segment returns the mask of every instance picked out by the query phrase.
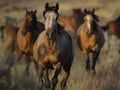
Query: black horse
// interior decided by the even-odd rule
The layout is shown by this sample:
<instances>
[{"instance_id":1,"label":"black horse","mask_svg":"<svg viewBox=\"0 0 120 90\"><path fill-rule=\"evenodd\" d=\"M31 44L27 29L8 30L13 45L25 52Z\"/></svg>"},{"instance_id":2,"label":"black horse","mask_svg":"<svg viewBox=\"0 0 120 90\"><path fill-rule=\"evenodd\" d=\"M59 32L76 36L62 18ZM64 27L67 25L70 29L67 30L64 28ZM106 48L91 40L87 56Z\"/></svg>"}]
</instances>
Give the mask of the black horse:
<instances>
[{"instance_id":1,"label":"black horse","mask_svg":"<svg viewBox=\"0 0 120 90\"><path fill-rule=\"evenodd\" d=\"M39 76L39 82L43 84L42 82L43 80L42 78L44 75L45 79L45 84L47 88L52 88L50 89L55 90L56 85L58 81L58 76L63 66L63 78L61 84L61 89L63 90L65 87L70 74L70 71L73 60L74 55L73 52L72 40L70 36L64 29L64 28L57 23L58 18L59 14L58 12L59 6L57 2L56 6L51 6L51 8L47 2L45 6L45 10L43 14L43 15L45 19L45 29L39 36L37 40L34 45L33 50L33 55L35 59L35 60L38 64ZM50 87L50 82L48 74L48 70L52 68L53 69L55 69L55 73L53 77L51 82L51 86ZM42 73L45 72L44 74Z\"/></svg>"}]
</instances>

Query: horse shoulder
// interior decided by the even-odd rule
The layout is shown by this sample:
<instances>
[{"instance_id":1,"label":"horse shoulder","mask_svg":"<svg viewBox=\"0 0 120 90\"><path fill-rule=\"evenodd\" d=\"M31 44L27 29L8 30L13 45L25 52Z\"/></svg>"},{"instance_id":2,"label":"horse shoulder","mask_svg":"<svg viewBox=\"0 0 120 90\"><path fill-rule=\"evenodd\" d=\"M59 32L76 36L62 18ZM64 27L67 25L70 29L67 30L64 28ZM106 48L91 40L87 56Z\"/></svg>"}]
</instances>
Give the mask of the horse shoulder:
<instances>
[{"instance_id":1,"label":"horse shoulder","mask_svg":"<svg viewBox=\"0 0 120 90\"><path fill-rule=\"evenodd\" d=\"M37 47L37 49L41 46L39 45L45 44L47 42L46 31L45 29L44 31L40 33L35 43Z\"/></svg>"},{"instance_id":2,"label":"horse shoulder","mask_svg":"<svg viewBox=\"0 0 120 90\"><path fill-rule=\"evenodd\" d=\"M33 46L33 56L36 61L39 59L38 56L39 58L38 54L40 46L45 43L46 39L45 40L46 35L46 31L44 29L44 31L40 33L38 37Z\"/></svg>"}]
</instances>

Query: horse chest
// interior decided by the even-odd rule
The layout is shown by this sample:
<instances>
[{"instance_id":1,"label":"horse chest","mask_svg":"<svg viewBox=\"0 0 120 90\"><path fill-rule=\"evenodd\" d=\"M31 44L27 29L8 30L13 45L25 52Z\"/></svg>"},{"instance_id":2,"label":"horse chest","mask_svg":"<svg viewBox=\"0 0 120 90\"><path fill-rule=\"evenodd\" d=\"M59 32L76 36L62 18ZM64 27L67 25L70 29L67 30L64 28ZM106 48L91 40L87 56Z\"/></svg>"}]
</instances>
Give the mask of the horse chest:
<instances>
[{"instance_id":1,"label":"horse chest","mask_svg":"<svg viewBox=\"0 0 120 90\"><path fill-rule=\"evenodd\" d=\"M96 42L96 36L94 35L89 36L91 37L87 37L87 35L85 36L81 36L81 46L86 49L88 50L89 49L95 50L93 49L95 48L97 43Z\"/></svg>"},{"instance_id":2,"label":"horse chest","mask_svg":"<svg viewBox=\"0 0 120 90\"><path fill-rule=\"evenodd\" d=\"M56 45L52 45L52 47L50 47L47 45L41 45L39 49L39 57L41 60L43 62L47 64L50 63L53 67L59 62L58 57L60 53L60 50Z\"/></svg>"},{"instance_id":3,"label":"horse chest","mask_svg":"<svg viewBox=\"0 0 120 90\"><path fill-rule=\"evenodd\" d=\"M30 51L32 51L33 42L32 44L31 40L31 33L27 33L26 36L23 36L20 32L17 37L17 40L19 48L21 51L26 53Z\"/></svg>"}]
</instances>

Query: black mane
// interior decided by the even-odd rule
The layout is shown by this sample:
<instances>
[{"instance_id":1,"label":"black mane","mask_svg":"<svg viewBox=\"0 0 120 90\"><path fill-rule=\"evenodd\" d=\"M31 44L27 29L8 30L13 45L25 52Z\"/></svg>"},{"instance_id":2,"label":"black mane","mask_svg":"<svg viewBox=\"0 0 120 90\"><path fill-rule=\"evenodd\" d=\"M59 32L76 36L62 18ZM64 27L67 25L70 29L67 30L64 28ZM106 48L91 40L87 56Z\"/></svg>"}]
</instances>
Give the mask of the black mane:
<instances>
[{"instance_id":1,"label":"black mane","mask_svg":"<svg viewBox=\"0 0 120 90\"><path fill-rule=\"evenodd\" d=\"M89 14L90 15L92 15L95 22L99 22L99 17L92 12L90 11L86 11L86 14L85 12L83 16L85 16Z\"/></svg>"},{"instance_id":2,"label":"black mane","mask_svg":"<svg viewBox=\"0 0 120 90\"><path fill-rule=\"evenodd\" d=\"M43 11L43 15L45 19L45 13L48 11L54 11L57 15L58 17L59 15L58 11L57 11L55 6L50 6L52 7L48 7L48 9Z\"/></svg>"}]
</instances>

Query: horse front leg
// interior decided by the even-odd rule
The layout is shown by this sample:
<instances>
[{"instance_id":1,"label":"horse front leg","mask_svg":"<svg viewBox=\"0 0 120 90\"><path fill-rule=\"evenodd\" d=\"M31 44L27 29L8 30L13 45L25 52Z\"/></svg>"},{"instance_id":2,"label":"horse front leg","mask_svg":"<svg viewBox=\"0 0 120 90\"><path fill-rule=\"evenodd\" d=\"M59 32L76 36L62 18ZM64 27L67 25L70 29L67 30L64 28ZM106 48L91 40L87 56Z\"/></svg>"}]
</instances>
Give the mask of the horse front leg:
<instances>
[{"instance_id":1,"label":"horse front leg","mask_svg":"<svg viewBox=\"0 0 120 90\"><path fill-rule=\"evenodd\" d=\"M100 49L97 49L94 53L93 51L92 63L92 71L94 75L96 72L95 70L96 62L98 59L100 53Z\"/></svg>"},{"instance_id":2,"label":"horse front leg","mask_svg":"<svg viewBox=\"0 0 120 90\"><path fill-rule=\"evenodd\" d=\"M17 63L18 63L23 55L23 54L24 53L20 52L17 58L16 64Z\"/></svg>"},{"instance_id":3,"label":"horse front leg","mask_svg":"<svg viewBox=\"0 0 120 90\"><path fill-rule=\"evenodd\" d=\"M27 64L26 69L26 73L29 77L29 69L31 61L30 54L27 54Z\"/></svg>"},{"instance_id":4,"label":"horse front leg","mask_svg":"<svg viewBox=\"0 0 120 90\"><path fill-rule=\"evenodd\" d=\"M55 90L56 86L58 82L58 76L61 70L61 65L60 67L56 69L55 73L52 79L52 85L51 90Z\"/></svg>"},{"instance_id":5,"label":"horse front leg","mask_svg":"<svg viewBox=\"0 0 120 90\"><path fill-rule=\"evenodd\" d=\"M89 71L90 69L90 61L89 56L87 52L88 51L83 51L83 55L86 62L86 70Z\"/></svg>"},{"instance_id":6,"label":"horse front leg","mask_svg":"<svg viewBox=\"0 0 120 90\"><path fill-rule=\"evenodd\" d=\"M49 78L48 71L49 69L47 67L44 71L43 79L45 80L45 88L50 89L51 87Z\"/></svg>"},{"instance_id":7,"label":"horse front leg","mask_svg":"<svg viewBox=\"0 0 120 90\"><path fill-rule=\"evenodd\" d=\"M43 76L45 68L45 64L44 66L39 60L38 65L38 69L39 81L39 90L42 90L43 88Z\"/></svg>"}]
</instances>

